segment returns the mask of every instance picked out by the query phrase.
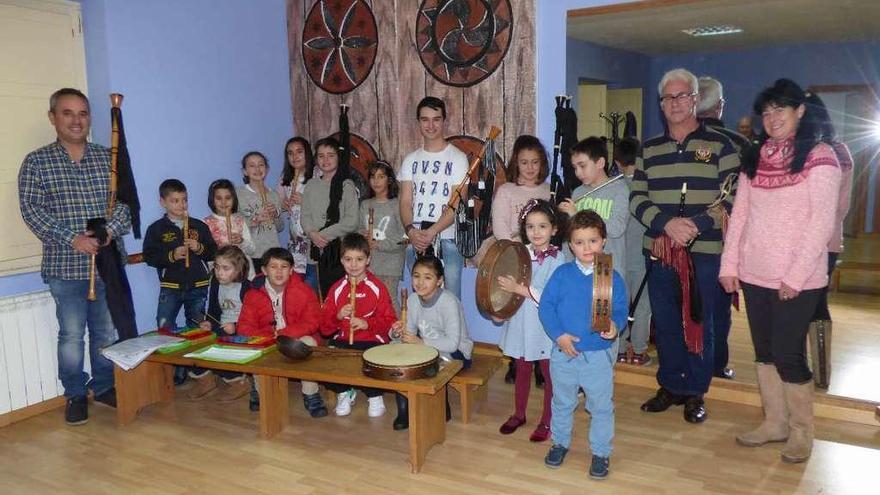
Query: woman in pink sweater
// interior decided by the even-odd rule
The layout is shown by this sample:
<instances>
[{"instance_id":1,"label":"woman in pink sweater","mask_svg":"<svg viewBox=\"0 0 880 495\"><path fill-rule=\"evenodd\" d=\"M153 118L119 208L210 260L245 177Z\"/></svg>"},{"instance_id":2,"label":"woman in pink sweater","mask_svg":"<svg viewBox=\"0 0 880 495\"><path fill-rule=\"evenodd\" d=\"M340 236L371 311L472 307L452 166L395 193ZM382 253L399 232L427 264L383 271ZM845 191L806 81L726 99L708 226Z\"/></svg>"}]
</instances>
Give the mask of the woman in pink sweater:
<instances>
[{"instance_id":1,"label":"woman in pink sweater","mask_svg":"<svg viewBox=\"0 0 880 495\"><path fill-rule=\"evenodd\" d=\"M841 173L837 156L829 143L823 141L820 118L822 103L814 96L806 93L793 81L781 79L760 94L754 103L754 111L763 117L764 132L757 147L744 153L738 189L726 236L719 277L720 283L730 293L742 288L756 357L758 383L766 419L758 428L737 436L738 444L754 447L770 442L786 442L781 458L787 462L803 462L810 457L813 438L813 386L804 351L808 326L822 291L827 284L827 247L835 227Z\"/></svg>"}]
</instances>

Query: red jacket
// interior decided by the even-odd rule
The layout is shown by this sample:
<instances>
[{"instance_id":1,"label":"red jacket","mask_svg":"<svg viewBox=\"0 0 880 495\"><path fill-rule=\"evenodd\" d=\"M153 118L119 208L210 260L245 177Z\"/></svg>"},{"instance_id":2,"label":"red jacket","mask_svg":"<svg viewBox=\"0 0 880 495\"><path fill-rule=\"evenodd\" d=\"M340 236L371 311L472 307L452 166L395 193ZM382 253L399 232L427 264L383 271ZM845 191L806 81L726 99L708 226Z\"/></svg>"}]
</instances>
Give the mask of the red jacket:
<instances>
[{"instance_id":1,"label":"red jacket","mask_svg":"<svg viewBox=\"0 0 880 495\"><path fill-rule=\"evenodd\" d=\"M389 334L391 326L397 319L388 291L382 282L368 270L365 279L356 285L356 293L355 316L365 320L368 325L368 329L355 331L354 340L360 342L369 342L390 343ZM323 305L320 329L324 336L332 336L336 340L348 341L350 318L346 317L342 320L337 319L338 309L349 303L349 286L348 277L344 277L331 286Z\"/></svg>"},{"instance_id":2,"label":"red jacket","mask_svg":"<svg viewBox=\"0 0 880 495\"><path fill-rule=\"evenodd\" d=\"M319 302L312 289L308 286L296 275L292 275L285 288L282 299L284 319L287 326L277 329L278 335L285 335L297 338L310 335L320 341L320 336L318 330L321 314ZM270 297L265 287L261 286L250 290L246 293L237 325L237 334L249 336L275 336L275 315Z\"/></svg>"}]
</instances>

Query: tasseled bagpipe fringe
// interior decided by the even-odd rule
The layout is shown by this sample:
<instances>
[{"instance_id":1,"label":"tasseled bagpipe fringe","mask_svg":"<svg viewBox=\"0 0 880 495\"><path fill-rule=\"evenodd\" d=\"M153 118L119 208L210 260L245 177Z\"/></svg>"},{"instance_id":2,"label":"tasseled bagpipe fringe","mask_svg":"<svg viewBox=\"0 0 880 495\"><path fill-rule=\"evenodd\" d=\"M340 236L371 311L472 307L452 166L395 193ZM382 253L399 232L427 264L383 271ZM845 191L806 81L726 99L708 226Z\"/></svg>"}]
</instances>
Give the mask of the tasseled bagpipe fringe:
<instances>
[{"instance_id":1,"label":"tasseled bagpipe fringe","mask_svg":"<svg viewBox=\"0 0 880 495\"><path fill-rule=\"evenodd\" d=\"M693 315L694 306L692 296L699 298L699 294L692 282L695 281L693 263L685 246L675 245L666 234L662 234L653 240L651 251L652 256L665 266L670 267L677 273L681 290L681 312L685 343L689 352L696 354L702 354L703 348L703 327L701 322L696 320Z\"/></svg>"}]
</instances>

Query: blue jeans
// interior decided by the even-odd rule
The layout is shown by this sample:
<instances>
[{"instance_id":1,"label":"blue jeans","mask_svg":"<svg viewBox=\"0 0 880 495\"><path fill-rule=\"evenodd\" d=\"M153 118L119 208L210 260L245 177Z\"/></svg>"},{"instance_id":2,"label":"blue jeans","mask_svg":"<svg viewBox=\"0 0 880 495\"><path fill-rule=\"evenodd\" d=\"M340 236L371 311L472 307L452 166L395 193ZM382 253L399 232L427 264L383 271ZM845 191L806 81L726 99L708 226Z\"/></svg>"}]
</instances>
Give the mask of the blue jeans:
<instances>
[{"instance_id":1,"label":"blue jeans","mask_svg":"<svg viewBox=\"0 0 880 495\"><path fill-rule=\"evenodd\" d=\"M453 239L441 239L442 259L444 270L444 287L449 290L461 301L461 275L464 263L464 259L458 250ZM408 245L406 252L406 273L410 274L416 258L415 252L412 246Z\"/></svg>"},{"instance_id":2,"label":"blue jeans","mask_svg":"<svg viewBox=\"0 0 880 495\"><path fill-rule=\"evenodd\" d=\"M702 354L689 353L685 345L680 302L681 296L677 274L674 270L657 262L650 273L648 286L651 308L655 325L655 338L658 351L659 367L657 374L658 383L672 393L682 395L701 395L708 391L714 371L714 342L717 308L723 289L718 281L720 262L720 255L694 255L693 259L697 285L702 303L703 349ZM729 309L727 325L729 330Z\"/></svg>"},{"instance_id":3,"label":"blue jeans","mask_svg":"<svg viewBox=\"0 0 880 495\"><path fill-rule=\"evenodd\" d=\"M718 294L718 298L713 318L713 340L715 348L714 355L714 369L715 375L719 375L728 366L729 360L729 352L728 339L731 327L731 307L733 295L725 292L722 287Z\"/></svg>"},{"instance_id":4,"label":"blue jeans","mask_svg":"<svg viewBox=\"0 0 880 495\"><path fill-rule=\"evenodd\" d=\"M177 328L176 321L179 311L183 306L186 319L184 327L197 327L199 323L205 319L208 287L179 289L162 288L160 291L157 308L157 325L160 329L164 327L173 330Z\"/></svg>"},{"instance_id":5,"label":"blue jeans","mask_svg":"<svg viewBox=\"0 0 880 495\"><path fill-rule=\"evenodd\" d=\"M303 281L310 287L316 292L318 288L317 265L313 264L307 264L305 274L303 274Z\"/></svg>"},{"instance_id":6,"label":"blue jeans","mask_svg":"<svg viewBox=\"0 0 880 495\"><path fill-rule=\"evenodd\" d=\"M612 451L612 440L614 435L613 366L616 359L616 345L604 350L580 352L574 359L566 354L555 344L550 357L550 372L553 388L551 428L553 443L570 448L574 412L578 405L578 386L584 389L586 397L586 409L591 415L589 430L589 441L592 454L608 458Z\"/></svg>"},{"instance_id":7,"label":"blue jeans","mask_svg":"<svg viewBox=\"0 0 880 495\"><path fill-rule=\"evenodd\" d=\"M89 280L64 280L56 278L48 278L48 285L56 306L56 316L59 324L58 343L58 357L59 377L64 387L66 398L87 396L87 388L91 388L97 396L114 386L113 364L99 353L101 349L114 343L118 338L106 303L104 282L98 277L96 281L96 301L91 302L87 300ZM91 368L91 381L83 370L84 360L84 338L87 327L89 334L89 349Z\"/></svg>"}]
</instances>

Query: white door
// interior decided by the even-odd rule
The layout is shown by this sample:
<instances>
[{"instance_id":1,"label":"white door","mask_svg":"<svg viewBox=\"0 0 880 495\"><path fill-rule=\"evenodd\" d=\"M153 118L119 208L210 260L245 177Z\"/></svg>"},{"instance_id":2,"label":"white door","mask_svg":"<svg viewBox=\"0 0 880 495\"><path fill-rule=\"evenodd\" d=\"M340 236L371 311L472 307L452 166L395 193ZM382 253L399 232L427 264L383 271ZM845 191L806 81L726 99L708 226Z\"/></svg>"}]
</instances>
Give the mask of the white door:
<instances>
[{"instance_id":1,"label":"white door","mask_svg":"<svg viewBox=\"0 0 880 495\"><path fill-rule=\"evenodd\" d=\"M28 152L53 141L56 135L47 118L49 96L60 87L74 87L86 92L85 60L79 3L56 0L0 0L0 101L3 117L0 121L0 212L0 233L0 276L39 269L41 257L41 245L24 224L19 213L17 185L17 175L23 159Z\"/></svg>"}]
</instances>

